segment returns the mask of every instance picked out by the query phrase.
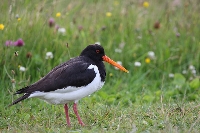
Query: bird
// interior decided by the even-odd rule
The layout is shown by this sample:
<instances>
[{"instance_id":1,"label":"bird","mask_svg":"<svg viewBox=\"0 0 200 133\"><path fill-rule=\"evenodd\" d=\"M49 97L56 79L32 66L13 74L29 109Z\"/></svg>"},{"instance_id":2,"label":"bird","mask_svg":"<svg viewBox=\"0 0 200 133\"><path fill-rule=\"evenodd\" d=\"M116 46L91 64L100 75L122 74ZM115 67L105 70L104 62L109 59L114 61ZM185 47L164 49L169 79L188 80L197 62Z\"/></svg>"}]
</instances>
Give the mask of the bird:
<instances>
[{"instance_id":1,"label":"bird","mask_svg":"<svg viewBox=\"0 0 200 133\"><path fill-rule=\"evenodd\" d=\"M105 67L103 61L107 62L125 72L128 73L129 71L114 61L105 54L104 49L101 45L97 44L91 44L84 49L79 56L72 58L66 62L59 65L54 68L45 76L36 82L17 91L15 94L24 94L9 105L10 106L14 105L23 100L30 98L38 98L43 100L48 103L57 105L58 104L63 104L65 112L67 125L71 126L69 114L69 110L68 104L72 102L73 104L73 110L77 118L80 125L83 126L85 125L81 119L78 113L78 109L77 105L79 100L87 96L88 96L102 88L105 82L106 74Z\"/></svg>"}]
</instances>

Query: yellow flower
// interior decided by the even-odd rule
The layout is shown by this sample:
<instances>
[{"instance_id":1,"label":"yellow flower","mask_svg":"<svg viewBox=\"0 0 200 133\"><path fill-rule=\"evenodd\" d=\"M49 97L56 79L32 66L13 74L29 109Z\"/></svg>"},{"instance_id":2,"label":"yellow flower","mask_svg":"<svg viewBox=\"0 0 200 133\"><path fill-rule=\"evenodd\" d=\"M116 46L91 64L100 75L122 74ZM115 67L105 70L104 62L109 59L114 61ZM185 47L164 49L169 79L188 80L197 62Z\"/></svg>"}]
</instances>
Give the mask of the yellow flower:
<instances>
[{"instance_id":1,"label":"yellow flower","mask_svg":"<svg viewBox=\"0 0 200 133\"><path fill-rule=\"evenodd\" d=\"M57 14L56 12L56 17L60 17L61 15L61 13L59 11Z\"/></svg>"},{"instance_id":2,"label":"yellow flower","mask_svg":"<svg viewBox=\"0 0 200 133\"><path fill-rule=\"evenodd\" d=\"M143 4L143 7L148 8L149 7L149 3L145 1Z\"/></svg>"},{"instance_id":3,"label":"yellow flower","mask_svg":"<svg viewBox=\"0 0 200 133\"><path fill-rule=\"evenodd\" d=\"M111 17L112 15L112 13L111 12L107 12L106 15L107 17Z\"/></svg>"},{"instance_id":4,"label":"yellow flower","mask_svg":"<svg viewBox=\"0 0 200 133\"><path fill-rule=\"evenodd\" d=\"M3 30L4 29L4 25L2 24L0 24L0 30Z\"/></svg>"},{"instance_id":5,"label":"yellow flower","mask_svg":"<svg viewBox=\"0 0 200 133\"><path fill-rule=\"evenodd\" d=\"M16 19L19 21L21 21L21 18Z\"/></svg>"},{"instance_id":6,"label":"yellow flower","mask_svg":"<svg viewBox=\"0 0 200 133\"><path fill-rule=\"evenodd\" d=\"M149 64L151 60L149 59L151 58L146 58L145 61L148 65Z\"/></svg>"},{"instance_id":7,"label":"yellow flower","mask_svg":"<svg viewBox=\"0 0 200 133\"><path fill-rule=\"evenodd\" d=\"M109 73L109 76L112 77L114 75L111 73Z\"/></svg>"}]
</instances>

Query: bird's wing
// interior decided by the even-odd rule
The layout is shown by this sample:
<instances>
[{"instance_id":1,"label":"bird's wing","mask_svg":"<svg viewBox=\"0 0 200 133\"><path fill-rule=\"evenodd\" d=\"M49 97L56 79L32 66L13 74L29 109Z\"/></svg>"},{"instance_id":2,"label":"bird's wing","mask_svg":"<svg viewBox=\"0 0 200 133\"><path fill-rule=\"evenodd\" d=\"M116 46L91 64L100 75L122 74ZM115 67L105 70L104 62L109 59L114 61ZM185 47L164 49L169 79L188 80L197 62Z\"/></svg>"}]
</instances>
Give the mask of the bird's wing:
<instances>
[{"instance_id":1,"label":"bird's wing","mask_svg":"<svg viewBox=\"0 0 200 133\"><path fill-rule=\"evenodd\" d=\"M88 68L91 64L92 63L87 63L83 60L75 58L77 59L75 60L71 60L56 67L49 73L47 75L37 82L31 85L21 89L16 92L16 94L27 93L32 93L36 91L47 92L53 91L58 89L62 89L67 87L70 86L76 87L85 86L90 83L91 83L94 78L95 78L96 74L94 70L95 69L88 69Z\"/></svg>"}]
</instances>

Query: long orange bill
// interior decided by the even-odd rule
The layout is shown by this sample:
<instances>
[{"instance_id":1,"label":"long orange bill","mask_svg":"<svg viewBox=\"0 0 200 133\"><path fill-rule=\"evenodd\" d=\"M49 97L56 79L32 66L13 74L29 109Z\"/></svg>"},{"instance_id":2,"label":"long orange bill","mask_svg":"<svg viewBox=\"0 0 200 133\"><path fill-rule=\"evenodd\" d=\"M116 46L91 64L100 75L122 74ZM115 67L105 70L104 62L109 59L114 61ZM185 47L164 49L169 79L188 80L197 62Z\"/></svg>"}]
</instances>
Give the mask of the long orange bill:
<instances>
[{"instance_id":1,"label":"long orange bill","mask_svg":"<svg viewBox=\"0 0 200 133\"><path fill-rule=\"evenodd\" d=\"M101 58L103 58L103 60L118 68L123 71L127 73L129 73L129 71L125 69L125 68L114 61L107 56L105 55Z\"/></svg>"}]
</instances>

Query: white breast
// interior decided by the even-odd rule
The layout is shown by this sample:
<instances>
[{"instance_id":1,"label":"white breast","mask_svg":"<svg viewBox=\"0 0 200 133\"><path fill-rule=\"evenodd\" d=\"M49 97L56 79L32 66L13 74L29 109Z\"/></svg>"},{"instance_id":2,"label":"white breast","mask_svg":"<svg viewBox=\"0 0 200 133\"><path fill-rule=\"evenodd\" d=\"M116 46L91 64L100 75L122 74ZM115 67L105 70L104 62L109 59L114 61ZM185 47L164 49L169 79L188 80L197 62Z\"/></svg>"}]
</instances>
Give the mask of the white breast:
<instances>
[{"instance_id":1,"label":"white breast","mask_svg":"<svg viewBox=\"0 0 200 133\"><path fill-rule=\"evenodd\" d=\"M69 102L77 102L78 100L87 96L102 88L102 87L104 84L105 83L101 81L100 74L97 66L91 64L88 68L89 69L94 69L96 75L94 79L91 83L86 86L80 87L76 87L70 86L66 88L55 90L57 91L47 92L36 92L30 95L29 98L33 97L37 97L46 101L49 103L54 104L65 104Z\"/></svg>"}]
</instances>

